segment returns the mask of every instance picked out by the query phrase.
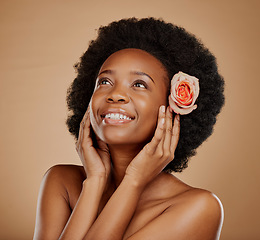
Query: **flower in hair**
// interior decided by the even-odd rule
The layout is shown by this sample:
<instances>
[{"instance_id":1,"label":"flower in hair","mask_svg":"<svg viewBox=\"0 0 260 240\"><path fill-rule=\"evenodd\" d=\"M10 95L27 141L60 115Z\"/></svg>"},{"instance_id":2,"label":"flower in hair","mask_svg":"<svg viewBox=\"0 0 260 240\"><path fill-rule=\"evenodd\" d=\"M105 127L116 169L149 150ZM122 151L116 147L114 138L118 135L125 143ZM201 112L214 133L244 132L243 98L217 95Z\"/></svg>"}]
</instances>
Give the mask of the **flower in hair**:
<instances>
[{"instance_id":1,"label":"flower in hair","mask_svg":"<svg viewBox=\"0 0 260 240\"><path fill-rule=\"evenodd\" d=\"M198 107L195 103L197 98L199 94L199 79L193 76L191 76L180 71L180 72L174 75L171 81L171 93L169 96L169 104L172 110L177 114L185 115L190 113Z\"/></svg>"}]
</instances>

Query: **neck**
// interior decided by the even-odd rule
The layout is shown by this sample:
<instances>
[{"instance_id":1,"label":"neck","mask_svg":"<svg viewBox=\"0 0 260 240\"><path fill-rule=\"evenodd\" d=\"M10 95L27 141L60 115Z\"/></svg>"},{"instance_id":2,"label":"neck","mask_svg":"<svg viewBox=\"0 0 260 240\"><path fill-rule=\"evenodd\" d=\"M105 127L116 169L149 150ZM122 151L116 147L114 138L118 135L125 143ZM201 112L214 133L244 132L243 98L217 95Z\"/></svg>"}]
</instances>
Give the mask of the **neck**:
<instances>
[{"instance_id":1,"label":"neck","mask_svg":"<svg viewBox=\"0 0 260 240\"><path fill-rule=\"evenodd\" d=\"M125 176L125 172L128 166L137 154L141 151L142 147L141 145L141 147L137 145L109 145L110 154L112 162L113 167L111 171L111 179L112 181L115 185L117 188Z\"/></svg>"}]
</instances>

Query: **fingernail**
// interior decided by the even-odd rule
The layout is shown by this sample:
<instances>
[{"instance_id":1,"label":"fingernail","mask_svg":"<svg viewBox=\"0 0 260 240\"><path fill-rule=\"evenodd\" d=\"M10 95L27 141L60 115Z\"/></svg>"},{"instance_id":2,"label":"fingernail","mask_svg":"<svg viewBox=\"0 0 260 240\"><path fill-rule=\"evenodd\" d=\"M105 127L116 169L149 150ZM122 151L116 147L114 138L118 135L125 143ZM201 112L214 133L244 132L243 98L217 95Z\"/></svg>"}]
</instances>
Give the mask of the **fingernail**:
<instances>
[{"instance_id":1,"label":"fingernail","mask_svg":"<svg viewBox=\"0 0 260 240\"><path fill-rule=\"evenodd\" d=\"M162 124L163 126L165 122L165 118L162 118L161 122Z\"/></svg>"},{"instance_id":2,"label":"fingernail","mask_svg":"<svg viewBox=\"0 0 260 240\"><path fill-rule=\"evenodd\" d=\"M164 114L165 112L165 106L163 104L161 107L161 110Z\"/></svg>"},{"instance_id":3,"label":"fingernail","mask_svg":"<svg viewBox=\"0 0 260 240\"><path fill-rule=\"evenodd\" d=\"M179 113L176 117L177 121L180 121L180 118Z\"/></svg>"}]
</instances>

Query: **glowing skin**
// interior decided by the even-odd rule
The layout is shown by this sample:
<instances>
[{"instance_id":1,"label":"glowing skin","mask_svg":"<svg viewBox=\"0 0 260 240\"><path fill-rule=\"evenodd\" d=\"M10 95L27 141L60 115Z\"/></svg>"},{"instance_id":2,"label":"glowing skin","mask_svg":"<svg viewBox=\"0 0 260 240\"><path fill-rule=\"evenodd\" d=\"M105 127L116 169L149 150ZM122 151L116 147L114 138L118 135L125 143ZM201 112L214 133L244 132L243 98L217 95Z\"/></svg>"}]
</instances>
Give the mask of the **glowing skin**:
<instances>
[{"instance_id":1,"label":"glowing skin","mask_svg":"<svg viewBox=\"0 0 260 240\"><path fill-rule=\"evenodd\" d=\"M124 49L113 54L105 61L99 72L96 82L96 86L89 107L84 116L80 125L79 136L76 148L83 166L61 165L50 169L44 178L39 197L34 240L45 239L124 240L157 239L168 240L174 239L183 240L217 240L222 225L223 213L220 202L210 192L192 187L185 184L172 175L162 171L167 164L174 158L174 153L178 143L180 128L180 120L178 114L173 120L173 113L163 105L167 105L167 86L169 82L165 69L159 61L151 55L141 50L133 49ZM92 127L97 137L97 148L93 143L94 136L91 131Z\"/></svg>"},{"instance_id":2,"label":"glowing skin","mask_svg":"<svg viewBox=\"0 0 260 240\"><path fill-rule=\"evenodd\" d=\"M105 61L100 70L96 81L96 85L91 102L90 117L92 126L97 136L108 144L137 144L142 146L150 140L154 133L157 120L159 105L167 105L167 88L166 83L168 81L166 71L161 62L147 52L137 49L124 49L113 54Z\"/></svg>"}]
</instances>

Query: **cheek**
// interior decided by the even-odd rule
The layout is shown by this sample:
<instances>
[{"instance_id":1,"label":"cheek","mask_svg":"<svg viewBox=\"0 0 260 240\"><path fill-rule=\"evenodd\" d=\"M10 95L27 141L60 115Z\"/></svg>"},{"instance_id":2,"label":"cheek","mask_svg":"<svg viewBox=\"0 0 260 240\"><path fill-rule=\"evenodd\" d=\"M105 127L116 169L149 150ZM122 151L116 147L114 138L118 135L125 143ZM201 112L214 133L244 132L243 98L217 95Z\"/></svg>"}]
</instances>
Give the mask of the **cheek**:
<instances>
[{"instance_id":1,"label":"cheek","mask_svg":"<svg viewBox=\"0 0 260 240\"><path fill-rule=\"evenodd\" d=\"M90 108L90 124L96 135L99 135L98 127L97 118L94 113L96 112L95 109L95 101L92 101L92 98L89 104Z\"/></svg>"},{"instance_id":2,"label":"cheek","mask_svg":"<svg viewBox=\"0 0 260 240\"><path fill-rule=\"evenodd\" d=\"M93 128L97 123L95 118L94 115L93 110L91 105L90 110L90 123Z\"/></svg>"},{"instance_id":3,"label":"cheek","mask_svg":"<svg viewBox=\"0 0 260 240\"><path fill-rule=\"evenodd\" d=\"M157 126L159 109L161 105L165 105L167 108L168 104L168 101L167 103L168 97L166 91L166 89L162 88L161 87L161 91L159 91L152 95L147 98L139 99L138 104L136 107L138 110L139 116L139 120L141 124L141 132L147 136L152 137Z\"/></svg>"},{"instance_id":4,"label":"cheek","mask_svg":"<svg viewBox=\"0 0 260 240\"><path fill-rule=\"evenodd\" d=\"M163 95L163 97L158 97L157 95L153 96L155 95L148 97L150 98L139 99L138 103L138 105L136 101L136 108L139 109L138 111L140 115L140 117L145 118L146 121L152 122L156 122L158 117L159 107L162 105L166 105L166 99Z\"/></svg>"},{"instance_id":5,"label":"cheek","mask_svg":"<svg viewBox=\"0 0 260 240\"><path fill-rule=\"evenodd\" d=\"M90 116L91 124L95 124L96 122L97 116L98 118L97 114L97 111L101 103L102 98L101 98L97 92L94 92L89 103L90 111Z\"/></svg>"},{"instance_id":6,"label":"cheek","mask_svg":"<svg viewBox=\"0 0 260 240\"><path fill-rule=\"evenodd\" d=\"M158 104L158 102L149 102L143 101L145 102L139 102L139 111L138 109L139 116L139 120L138 118L140 125L139 124L140 130L141 133L142 131L143 136L147 136L149 138L154 135L154 132L156 128L157 124L159 108L161 104Z\"/></svg>"}]
</instances>

